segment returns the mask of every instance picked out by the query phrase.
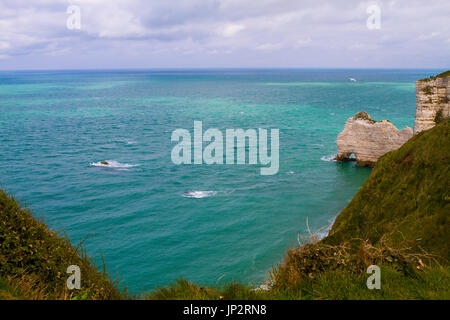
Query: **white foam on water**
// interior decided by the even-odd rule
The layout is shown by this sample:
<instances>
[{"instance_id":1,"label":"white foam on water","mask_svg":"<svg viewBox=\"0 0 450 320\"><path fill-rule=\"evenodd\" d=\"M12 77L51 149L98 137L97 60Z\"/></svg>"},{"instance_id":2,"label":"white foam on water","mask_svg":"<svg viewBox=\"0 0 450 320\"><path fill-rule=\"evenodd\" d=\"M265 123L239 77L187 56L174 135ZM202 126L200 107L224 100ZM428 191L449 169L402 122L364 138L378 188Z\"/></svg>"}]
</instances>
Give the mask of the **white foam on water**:
<instances>
[{"instance_id":1,"label":"white foam on water","mask_svg":"<svg viewBox=\"0 0 450 320\"><path fill-rule=\"evenodd\" d=\"M182 196L185 197L190 198L194 198L198 199L202 198L215 196L218 193L215 191L190 191L188 192L184 192Z\"/></svg>"},{"instance_id":2,"label":"white foam on water","mask_svg":"<svg viewBox=\"0 0 450 320\"><path fill-rule=\"evenodd\" d=\"M332 227L337 216L328 221L329 223L329 225L324 229L316 233L318 240L321 240L327 236L328 236L329 233Z\"/></svg>"},{"instance_id":3,"label":"white foam on water","mask_svg":"<svg viewBox=\"0 0 450 320\"><path fill-rule=\"evenodd\" d=\"M337 155L332 155L328 156L325 156L321 157L322 162L323 161L332 162L336 162L335 158L336 158Z\"/></svg>"},{"instance_id":4,"label":"white foam on water","mask_svg":"<svg viewBox=\"0 0 450 320\"><path fill-rule=\"evenodd\" d=\"M138 143L135 140L126 138L121 138L114 142L121 143L128 145L134 145Z\"/></svg>"},{"instance_id":5,"label":"white foam on water","mask_svg":"<svg viewBox=\"0 0 450 320\"><path fill-rule=\"evenodd\" d=\"M122 169L122 170L138 166L137 164L133 164L121 163L117 161L113 160L106 160L104 161L108 163L106 164L102 163L103 161L93 163L89 164L92 166L99 167L103 167L117 169Z\"/></svg>"},{"instance_id":6,"label":"white foam on water","mask_svg":"<svg viewBox=\"0 0 450 320\"><path fill-rule=\"evenodd\" d=\"M137 144L137 142L133 140L129 139L131 140L124 140L124 142L128 145L133 145Z\"/></svg>"}]
</instances>

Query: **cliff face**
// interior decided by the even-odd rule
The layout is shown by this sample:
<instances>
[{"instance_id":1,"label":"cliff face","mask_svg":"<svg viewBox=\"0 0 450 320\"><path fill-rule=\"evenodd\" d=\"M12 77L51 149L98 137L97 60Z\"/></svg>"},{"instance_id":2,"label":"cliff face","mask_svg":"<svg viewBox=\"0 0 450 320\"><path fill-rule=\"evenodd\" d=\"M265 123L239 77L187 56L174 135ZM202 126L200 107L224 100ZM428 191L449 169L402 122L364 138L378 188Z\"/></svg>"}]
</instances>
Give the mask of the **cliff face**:
<instances>
[{"instance_id":1,"label":"cliff face","mask_svg":"<svg viewBox=\"0 0 450 320\"><path fill-rule=\"evenodd\" d=\"M414 135L422 131L430 129L443 120L450 117L450 71L446 72L431 78L416 81L416 109L414 129Z\"/></svg>"},{"instance_id":2,"label":"cliff face","mask_svg":"<svg viewBox=\"0 0 450 320\"><path fill-rule=\"evenodd\" d=\"M397 149L413 136L412 128L406 127L402 130L398 130L392 123L386 120L376 122L366 113L362 111L347 120L343 131L338 135L337 142L338 150L337 161L350 161L355 160L360 165L373 166L380 157L390 151ZM350 154L354 154L355 158L350 158Z\"/></svg>"}]
</instances>

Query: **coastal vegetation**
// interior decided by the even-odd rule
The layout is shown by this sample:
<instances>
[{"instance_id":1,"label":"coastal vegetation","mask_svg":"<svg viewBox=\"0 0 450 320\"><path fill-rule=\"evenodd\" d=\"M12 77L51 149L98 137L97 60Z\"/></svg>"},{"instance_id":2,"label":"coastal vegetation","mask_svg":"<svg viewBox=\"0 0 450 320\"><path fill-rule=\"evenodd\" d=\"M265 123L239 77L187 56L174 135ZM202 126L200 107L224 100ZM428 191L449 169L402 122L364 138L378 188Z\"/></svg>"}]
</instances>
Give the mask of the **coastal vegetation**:
<instances>
[{"instance_id":1,"label":"coastal vegetation","mask_svg":"<svg viewBox=\"0 0 450 320\"><path fill-rule=\"evenodd\" d=\"M434 76L430 76L429 78L425 78L418 81L423 81L428 82L426 81L437 80L435 79L450 77L450 70L448 70L446 71Z\"/></svg>"},{"instance_id":2,"label":"coastal vegetation","mask_svg":"<svg viewBox=\"0 0 450 320\"><path fill-rule=\"evenodd\" d=\"M375 123L378 121L373 120L366 112L362 111L359 112L353 116L353 119L356 120L365 120L371 123Z\"/></svg>"},{"instance_id":3,"label":"coastal vegetation","mask_svg":"<svg viewBox=\"0 0 450 320\"><path fill-rule=\"evenodd\" d=\"M328 236L321 241L312 233L297 246L288 250L283 261L271 270L266 284L256 288L249 285L234 282L209 285L196 284L184 279L179 279L169 285L138 296L131 295L108 276L104 267L100 272L81 246L73 246L67 237L48 229L44 223L35 218L12 197L0 190L0 299L241 299L450 299L450 271L448 263L450 238L448 214L450 210L449 180L450 148L449 144L450 120L446 119L432 129L419 133L397 150L389 152L380 158L369 177L352 200L337 218ZM66 270L69 265L79 265L83 276L81 290L68 290L66 286ZM369 290L366 285L368 268L372 264L381 268L381 289Z\"/></svg>"},{"instance_id":4,"label":"coastal vegetation","mask_svg":"<svg viewBox=\"0 0 450 320\"><path fill-rule=\"evenodd\" d=\"M402 251L393 250L383 247L367 247L361 246L359 251L352 249L350 243L346 243L336 246L331 246L320 243L308 243L289 250L283 262L274 268L270 274L270 280L267 286L256 288L238 283L228 283L212 286L195 284L184 279L179 279L165 287L159 287L143 297L147 299L206 299L210 300L223 299L227 300L256 299L285 299L289 300L334 299L450 299L449 282L450 270L442 265L423 262L424 256L405 255ZM369 276L366 271L368 266L375 263L381 270L381 290L369 290L365 284Z\"/></svg>"}]
</instances>

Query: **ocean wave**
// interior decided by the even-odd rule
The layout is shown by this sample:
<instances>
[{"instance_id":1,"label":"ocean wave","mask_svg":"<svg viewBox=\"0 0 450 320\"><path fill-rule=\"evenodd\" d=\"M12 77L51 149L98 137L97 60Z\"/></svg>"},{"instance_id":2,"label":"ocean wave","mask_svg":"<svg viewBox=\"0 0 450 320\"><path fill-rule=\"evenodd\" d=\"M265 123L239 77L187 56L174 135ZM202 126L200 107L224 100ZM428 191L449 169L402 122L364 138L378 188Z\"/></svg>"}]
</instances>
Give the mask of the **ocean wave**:
<instances>
[{"instance_id":1,"label":"ocean wave","mask_svg":"<svg viewBox=\"0 0 450 320\"><path fill-rule=\"evenodd\" d=\"M197 199L202 198L215 196L217 193L217 191L187 191L189 192L184 192L182 196L188 198L195 198Z\"/></svg>"},{"instance_id":2,"label":"ocean wave","mask_svg":"<svg viewBox=\"0 0 450 320\"><path fill-rule=\"evenodd\" d=\"M128 145L134 145L138 143L134 140L130 139L124 139L123 142Z\"/></svg>"},{"instance_id":3,"label":"ocean wave","mask_svg":"<svg viewBox=\"0 0 450 320\"><path fill-rule=\"evenodd\" d=\"M331 223L328 227L323 230L316 233L317 239L320 240L325 239L323 238L327 237L332 227L332 225Z\"/></svg>"},{"instance_id":4,"label":"ocean wave","mask_svg":"<svg viewBox=\"0 0 450 320\"><path fill-rule=\"evenodd\" d=\"M117 169L126 169L138 166L137 164L133 164L121 163L117 161L113 160L105 160L107 161L102 161L89 164L92 166L99 167L103 167Z\"/></svg>"},{"instance_id":5,"label":"ocean wave","mask_svg":"<svg viewBox=\"0 0 450 320\"><path fill-rule=\"evenodd\" d=\"M337 155L335 154L336 155L325 156L321 157L322 162L323 161L332 162L336 162L335 158L336 158Z\"/></svg>"},{"instance_id":6,"label":"ocean wave","mask_svg":"<svg viewBox=\"0 0 450 320\"><path fill-rule=\"evenodd\" d=\"M137 142L135 140L131 139L124 138L120 138L118 139L113 141L113 142L118 144L133 145L137 144Z\"/></svg>"}]
</instances>

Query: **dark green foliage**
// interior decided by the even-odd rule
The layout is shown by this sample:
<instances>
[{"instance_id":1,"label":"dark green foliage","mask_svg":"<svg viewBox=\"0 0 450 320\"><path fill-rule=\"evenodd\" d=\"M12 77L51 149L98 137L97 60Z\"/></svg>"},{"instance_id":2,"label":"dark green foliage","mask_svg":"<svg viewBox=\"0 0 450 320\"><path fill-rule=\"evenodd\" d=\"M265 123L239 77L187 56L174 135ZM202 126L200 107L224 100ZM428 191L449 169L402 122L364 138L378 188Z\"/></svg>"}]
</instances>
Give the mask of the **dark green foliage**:
<instances>
[{"instance_id":1,"label":"dark green foliage","mask_svg":"<svg viewBox=\"0 0 450 320\"><path fill-rule=\"evenodd\" d=\"M143 297L144 299L153 300L185 300L189 299L196 300L237 300L262 299L263 295L260 291L256 291L249 286L234 282L229 283L219 286L202 286L188 281L184 279L179 279L165 287L159 287Z\"/></svg>"},{"instance_id":2,"label":"dark green foliage","mask_svg":"<svg viewBox=\"0 0 450 320\"><path fill-rule=\"evenodd\" d=\"M438 124L444 120L445 120L444 116L443 115L443 109L439 109L436 113L434 120L435 123Z\"/></svg>"},{"instance_id":3,"label":"dark green foliage","mask_svg":"<svg viewBox=\"0 0 450 320\"><path fill-rule=\"evenodd\" d=\"M431 95L432 93L431 89L433 89L429 86L425 86L427 87L422 88L422 92L428 95Z\"/></svg>"}]
</instances>

